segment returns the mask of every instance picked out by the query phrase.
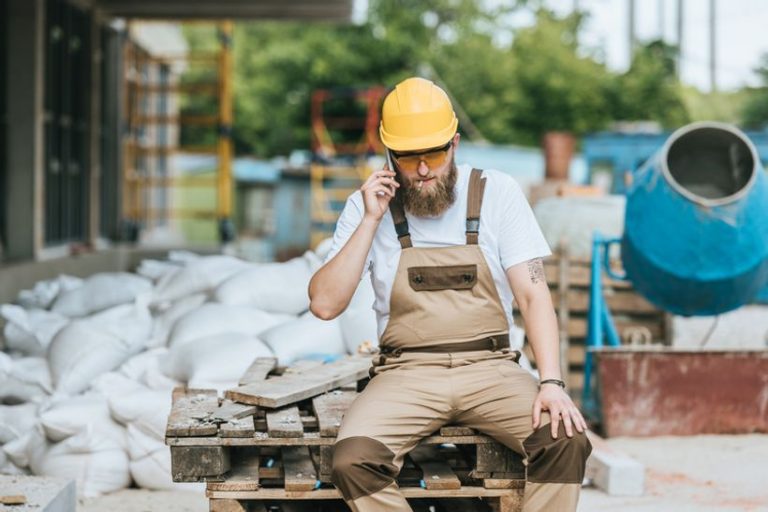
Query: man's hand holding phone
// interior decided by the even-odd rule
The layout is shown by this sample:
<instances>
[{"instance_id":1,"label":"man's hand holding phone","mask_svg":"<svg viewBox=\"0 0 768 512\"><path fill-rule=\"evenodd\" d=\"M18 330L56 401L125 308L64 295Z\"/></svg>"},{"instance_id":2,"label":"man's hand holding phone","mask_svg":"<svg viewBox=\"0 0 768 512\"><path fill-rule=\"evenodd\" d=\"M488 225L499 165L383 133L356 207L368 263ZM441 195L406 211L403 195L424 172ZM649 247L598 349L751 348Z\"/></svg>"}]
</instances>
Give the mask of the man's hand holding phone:
<instances>
[{"instance_id":1,"label":"man's hand holding phone","mask_svg":"<svg viewBox=\"0 0 768 512\"><path fill-rule=\"evenodd\" d=\"M389 164L385 164L382 170L374 172L361 187L365 208L365 216L377 222L379 222L388 209L390 200L395 197L396 190L400 185L395 179L395 172L391 170Z\"/></svg>"}]
</instances>

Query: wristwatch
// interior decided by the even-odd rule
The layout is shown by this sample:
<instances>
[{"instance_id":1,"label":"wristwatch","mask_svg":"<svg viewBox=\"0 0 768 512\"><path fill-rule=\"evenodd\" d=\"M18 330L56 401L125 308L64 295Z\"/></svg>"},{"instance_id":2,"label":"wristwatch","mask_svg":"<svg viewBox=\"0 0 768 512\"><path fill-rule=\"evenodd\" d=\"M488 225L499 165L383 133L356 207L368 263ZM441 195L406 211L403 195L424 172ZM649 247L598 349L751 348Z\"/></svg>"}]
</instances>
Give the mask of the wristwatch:
<instances>
[{"instance_id":1,"label":"wristwatch","mask_svg":"<svg viewBox=\"0 0 768 512\"><path fill-rule=\"evenodd\" d=\"M564 390L566 386L564 381L563 380L555 379L546 379L540 382L540 386L544 384L555 384L559 386Z\"/></svg>"}]
</instances>

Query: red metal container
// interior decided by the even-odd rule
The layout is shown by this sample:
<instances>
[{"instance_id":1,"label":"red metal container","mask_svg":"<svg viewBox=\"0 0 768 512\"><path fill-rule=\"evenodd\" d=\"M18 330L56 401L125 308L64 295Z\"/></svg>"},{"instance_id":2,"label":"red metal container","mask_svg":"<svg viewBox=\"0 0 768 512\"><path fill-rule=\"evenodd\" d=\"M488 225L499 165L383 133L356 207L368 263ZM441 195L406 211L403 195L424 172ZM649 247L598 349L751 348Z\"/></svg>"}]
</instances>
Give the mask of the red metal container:
<instances>
[{"instance_id":1,"label":"red metal container","mask_svg":"<svg viewBox=\"0 0 768 512\"><path fill-rule=\"evenodd\" d=\"M696 350L674 349L667 347L643 348L618 347L594 349L604 429L607 436L647 436L670 435L722 434L768 432L768 350Z\"/></svg>"}]
</instances>

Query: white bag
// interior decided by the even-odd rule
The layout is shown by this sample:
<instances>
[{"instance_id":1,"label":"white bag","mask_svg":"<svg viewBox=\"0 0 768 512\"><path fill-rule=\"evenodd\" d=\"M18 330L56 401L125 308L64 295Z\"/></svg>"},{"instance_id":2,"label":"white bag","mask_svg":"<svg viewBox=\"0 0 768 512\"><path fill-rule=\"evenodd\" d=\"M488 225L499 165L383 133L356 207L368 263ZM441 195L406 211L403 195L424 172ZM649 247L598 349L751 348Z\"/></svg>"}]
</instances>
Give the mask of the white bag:
<instances>
[{"instance_id":1,"label":"white bag","mask_svg":"<svg viewBox=\"0 0 768 512\"><path fill-rule=\"evenodd\" d=\"M340 324L338 319L327 321L316 318L310 311L295 320L272 328L260 334L259 338L263 340L278 359L280 364L287 365L298 359L334 356L346 354Z\"/></svg>"},{"instance_id":2,"label":"white bag","mask_svg":"<svg viewBox=\"0 0 768 512\"><path fill-rule=\"evenodd\" d=\"M147 305L148 296L137 298L133 304L126 304L110 308L88 317L86 321L102 330L109 333L122 340L136 351L143 349L149 340L152 328L152 318Z\"/></svg>"},{"instance_id":3,"label":"white bag","mask_svg":"<svg viewBox=\"0 0 768 512\"><path fill-rule=\"evenodd\" d=\"M171 392L152 390L145 388L135 390L129 394L115 394L109 397L109 408L114 419L124 425L133 425L158 439L164 439L166 427L172 404L172 396Z\"/></svg>"},{"instance_id":4,"label":"white bag","mask_svg":"<svg viewBox=\"0 0 768 512\"><path fill-rule=\"evenodd\" d=\"M88 393L83 395L66 398L52 402L41 407L40 422L47 438L51 441L61 441L88 429L112 437L116 442L121 443L125 442L125 431L112 420L106 397L98 393Z\"/></svg>"},{"instance_id":5,"label":"white bag","mask_svg":"<svg viewBox=\"0 0 768 512\"><path fill-rule=\"evenodd\" d=\"M216 255L198 258L190 261L183 267L168 273L161 278L155 289L153 297L153 304L175 301L183 297L198 293L203 293L211 291L228 278L236 273L248 268L248 262L229 256Z\"/></svg>"},{"instance_id":6,"label":"white bag","mask_svg":"<svg viewBox=\"0 0 768 512\"><path fill-rule=\"evenodd\" d=\"M43 358L33 357L13 359L4 353L0 352L0 402L12 403L27 402L41 399L52 392L51 377L47 361Z\"/></svg>"},{"instance_id":7,"label":"white bag","mask_svg":"<svg viewBox=\"0 0 768 512\"><path fill-rule=\"evenodd\" d=\"M17 300L18 304L25 308L30 309L36 308L43 309L48 309L56 298L60 293L72 290L82 285L83 279L67 275L61 275L54 279L41 281L36 283L32 290L22 290L19 294Z\"/></svg>"},{"instance_id":8,"label":"white bag","mask_svg":"<svg viewBox=\"0 0 768 512\"><path fill-rule=\"evenodd\" d=\"M29 403L14 405L0 405L0 445L8 443L26 434L38 421L38 404Z\"/></svg>"},{"instance_id":9,"label":"white bag","mask_svg":"<svg viewBox=\"0 0 768 512\"><path fill-rule=\"evenodd\" d=\"M169 349L193 340L227 332L257 335L261 332L272 327L295 319L295 316L269 313L245 306L236 306L213 303L206 303L199 308L189 312L178 320L171 331L169 338Z\"/></svg>"},{"instance_id":10,"label":"white bag","mask_svg":"<svg viewBox=\"0 0 768 512\"><path fill-rule=\"evenodd\" d=\"M265 344L253 335L238 333L222 333L181 344L172 348L161 365L165 374L180 381L187 382L189 387L221 389L230 385L235 385L256 357L272 357L272 352Z\"/></svg>"},{"instance_id":11,"label":"white bag","mask_svg":"<svg viewBox=\"0 0 768 512\"><path fill-rule=\"evenodd\" d=\"M52 378L57 392L73 395L80 393L89 387L95 378L118 367L141 348L134 346L86 320L77 320L72 322L58 333L49 347L48 356Z\"/></svg>"},{"instance_id":12,"label":"white bag","mask_svg":"<svg viewBox=\"0 0 768 512\"><path fill-rule=\"evenodd\" d=\"M151 279L153 282L157 282L166 275L179 269L183 265L179 263L171 261L164 261L149 259L143 259L135 270L138 275Z\"/></svg>"},{"instance_id":13,"label":"white bag","mask_svg":"<svg viewBox=\"0 0 768 512\"><path fill-rule=\"evenodd\" d=\"M316 255L321 262L324 262L332 247L333 243L333 238L329 237L321 241L316 247L314 251Z\"/></svg>"},{"instance_id":14,"label":"white bag","mask_svg":"<svg viewBox=\"0 0 768 512\"><path fill-rule=\"evenodd\" d=\"M120 367L119 372L151 389L166 392L170 395L172 389L182 384L180 381L170 378L163 373L161 369L161 363L165 358L168 353L168 349L164 347L146 351L135 356L130 359Z\"/></svg>"},{"instance_id":15,"label":"white bag","mask_svg":"<svg viewBox=\"0 0 768 512\"><path fill-rule=\"evenodd\" d=\"M35 440L30 445L30 467L35 474L55 477L76 478L78 493L81 497L94 497L128 487L131 482L128 457L125 448L125 441L119 443L111 436L93 429L89 428L58 443L52 444L48 443L42 434L37 434Z\"/></svg>"},{"instance_id":16,"label":"white bag","mask_svg":"<svg viewBox=\"0 0 768 512\"><path fill-rule=\"evenodd\" d=\"M4 335L6 348L13 351L18 351L26 355L43 357L47 349L54 335L69 322L68 318L58 314L41 309L25 309L19 306L10 304L0 305L0 315L6 322L4 329Z\"/></svg>"},{"instance_id":17,"label":"white bag","mask_svg":"<svg viewBox=\"0 0 768 512\"><path fill-rule=\"evenodd\" d=\"M164 309L156 311L154 315L151 339L148 343L148 347L164 347L168 345L170 331L178 320L187 313L198 308L204 304L209 297L204 293L200 293L184 297L174 302Z\"/></svg>"},{"instance_id":18,"label":"white bag","mask_svg":"<svg viewBox=\"0 0 768 512\"><path fill-rule=\"evenodd\" d=\"M236 274L220 285L215 291L214 298L217 302L235 305L247 305L264 311L297 315L306 311L309 307L308 286L313 273L319 266L319 261L314 253L307 251L304 256L295 258L283 263L269 263L257 265Z\"/></svg>"},{"instance_id":19,"label":"white bag","mask_svg":"<svg viewBox=\"0 0 768 512\"><path fill-rule=\"evenodd\" d=\"M152 288L151 281L143 277L128 273L98 273L86 279L82 286L59 294L52 306L52 311L71 317L81 317L119 305L133 302L137 296L151 292Z\"/></svg>"}]
</instances>

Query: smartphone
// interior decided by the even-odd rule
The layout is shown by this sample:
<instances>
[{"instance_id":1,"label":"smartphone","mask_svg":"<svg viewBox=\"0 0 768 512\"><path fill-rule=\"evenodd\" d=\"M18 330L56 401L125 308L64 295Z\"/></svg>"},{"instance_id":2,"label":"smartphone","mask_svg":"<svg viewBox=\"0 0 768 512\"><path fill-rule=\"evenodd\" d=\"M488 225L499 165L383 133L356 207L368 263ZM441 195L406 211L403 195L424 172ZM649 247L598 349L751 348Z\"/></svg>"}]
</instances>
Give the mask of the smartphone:
<instances>
[{"instance_id":1,"label":"smartphone","mask_svg":"<svg viewBox=\"0 0 768 512\"><path fill-rule=\"evenodd\" d=\"M388 169L391 171L395 172L395 168L390 150L385 148L386 161ZM396 194L396 190L394 186L390 185L389 184L390 190L392 190Z\"/></svg>"}]
</instances>

